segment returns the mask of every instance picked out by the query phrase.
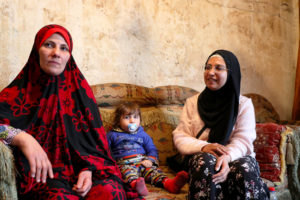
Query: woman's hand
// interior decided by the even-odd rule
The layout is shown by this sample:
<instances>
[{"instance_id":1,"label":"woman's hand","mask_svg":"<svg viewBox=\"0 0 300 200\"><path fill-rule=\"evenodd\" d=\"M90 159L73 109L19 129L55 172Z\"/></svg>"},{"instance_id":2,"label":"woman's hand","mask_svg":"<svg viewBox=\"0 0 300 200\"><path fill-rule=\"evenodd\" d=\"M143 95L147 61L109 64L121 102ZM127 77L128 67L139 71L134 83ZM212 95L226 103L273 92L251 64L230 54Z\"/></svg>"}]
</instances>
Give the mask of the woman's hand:
<instances>
[{"instance_id":1,"label":"woman's hand","mask_svg":"<svg viewBox=\"0 0 300 200\"><path fill-rule=\"evenodd\" d=\"M153 164L152 161L148 160L143 160L141 163L143 166L147 168L152 167Z\"/></svg>"},{"instance_id":2,"label":"woman's hand","mask_svg":"<svg viewBox=\"0 0 300 200\"><path fill-rule=\"evenodd\" d=\"M31 177L36 178L37 183L38 181L39 183L42 178L42 182L45 183L47 178L47 174L50 178L53 178L53 172L51 162L50 162L46 153L36 139L29 134L25 132L20 132L20 133L16 135L13 139L11 144L18 147L23 153L27 159L29 163L30 167L30 171Z\"/></svg>"},{"instance_id":3,"label":"woman's hand","mask_svg":"<svg viewBox=\"0 0 300 200\"><path fill-rule=\"evenodd\" d=\"M203 152L209 153L213 155L217 158L224 155L228 155L228 151L229 151L227 147L217 143L206 144L202 149L202 153Z\"/></svg>"},{"instance_id":4,"label":"woman's hand","mask_svg":"<svg viewBox=\"0 0 300 200\"><path fill-rule=\"evenodd\" d=\"M92 186L92 172L88 170L84 171L81 171L78 176L78 180L76 184L76 185L73 186L72 190L76 192L81 196L84 197L90 190Z\"/></svg>"},{"instance_id":5,"label":"woman's hand","mask_svg":"<svg viewBox=\"0 0 300 200\"><path fill-rule=\"evenodd\" d=\"M229 163L231 158L230 157L229 155L222 155L224 156L217 157L217 160L215 168L216 171L220 171L218 173L212 176L212 181L216 184L223 182L227 179L227 176L230 170L228 163Z\"/></svg>"}]
</instances>

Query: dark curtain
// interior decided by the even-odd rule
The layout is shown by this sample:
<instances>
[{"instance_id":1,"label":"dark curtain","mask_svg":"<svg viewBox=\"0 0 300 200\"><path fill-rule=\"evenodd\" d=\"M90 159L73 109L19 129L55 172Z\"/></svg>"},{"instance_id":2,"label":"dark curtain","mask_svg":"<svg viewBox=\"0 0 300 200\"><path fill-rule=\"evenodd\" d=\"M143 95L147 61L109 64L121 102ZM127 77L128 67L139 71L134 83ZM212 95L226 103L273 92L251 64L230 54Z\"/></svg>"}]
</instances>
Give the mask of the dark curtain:
<instances>
[{"instance_id":1,"label":"dark curtain","mask_svg":"<svg viewBox=\"0 0 300 200\"><path fill-rule=\"evenodd\" d=\"M299 39L298 50L298 58L296 74L295 86L295 90L294 101L293 108L292 119L295 120L300 120L300 41ZM299 28L300 26L300 4L298 4L299 14Z\"/></svg>"}]
</instances>

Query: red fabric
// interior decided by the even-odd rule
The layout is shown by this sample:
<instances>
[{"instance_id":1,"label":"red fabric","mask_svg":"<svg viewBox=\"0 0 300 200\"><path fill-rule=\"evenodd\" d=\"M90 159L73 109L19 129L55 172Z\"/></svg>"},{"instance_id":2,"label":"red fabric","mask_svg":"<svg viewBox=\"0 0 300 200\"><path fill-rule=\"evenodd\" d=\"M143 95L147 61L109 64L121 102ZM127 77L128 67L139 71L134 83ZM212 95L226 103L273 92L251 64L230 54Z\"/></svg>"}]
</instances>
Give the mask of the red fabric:
<instances>
[{"instance_id":1,"label":"red fabric","mask_svg":"<svg viewBox=\"0 0 300 200\"><path fill-rule=\"evenodd\" d=\"M40 47L43 41L56 32L60 33L65 39L69 46L70 53L73 45L71 37L68 31L63 27L56 25L49 25L44 27L37 33L33 47L29 58L26 64L22 70L9 86L2 90L0 94L0 123L9 124L14 127L24 130L35 138L41 145L47 154L52 164L54 172L55 179L60 179L74 184L77 180L77 176L80 171L84 169L88 169L94 171L93 178L104 179L109 177L122 183L119 169L111 155L96 102L90 87L78 68L72 56L70 58L63 73L57 76L52 76L48 75L41 70L39 63L38 47ZM16 149L16 160L19 176L18 184L20 193L26 193L32 189L37 183L32 180L29 175L30 170L29 165L23 154Z\"/></svg>"},{"instance_id":2,"label":"red fabric","mask_svg":"<svg viewBox=\"0 0 300 200\"><path fill-rule=\"evenodd\" d=\"M281 135L280 135L287 127L273 123L266 123L264 124L257 124L256 126L257 138L254 143L254 150L256 153L256 158L259 164L261 173L261 177L265 178L272 181L280 181L281 164L280 159L280 154L279 150Z\"/></svg>"},{"instance_id":3,"label":"red fabric","mask_svg":"<svg viewBox=\"0 0 300 200\"><path fill-rule=\"evenodd\" d=\"M35 47L37 49L39 49L46 39L52 35L52 34L57 33L58 33L63 36L63 37L67 43L69 48L69 52L71 53L73 48L73 44L72 41L71 36L68 32L64 30L59 27L55 26L47 26L40 30L39 35L40 36L36 38ZM40 37L41 36L43 37Z\"/></svg>"},{"instance_id":4,"label":"red fabric","mask_svg":"<svg viewBox=\"0 0 300 200\"><path fill-rule=\"evenodd\" d=\"M19 196L19 199L26 200L38 199L49 200L65 199L72 200L78 200L82 199L79 195L72 191L72 187L67 183L57 180L51 179L47 184L39 183L32 189L32 193L25 195ZM137 193L129 193L125 194L122 184L117 181L110 179L103 179L105 180L95 181L92 187L87 194L84 199L87 200L109 200L116 199L120 200L131 199L143 199L138 197Z\"/></svg>"}]
</instances>

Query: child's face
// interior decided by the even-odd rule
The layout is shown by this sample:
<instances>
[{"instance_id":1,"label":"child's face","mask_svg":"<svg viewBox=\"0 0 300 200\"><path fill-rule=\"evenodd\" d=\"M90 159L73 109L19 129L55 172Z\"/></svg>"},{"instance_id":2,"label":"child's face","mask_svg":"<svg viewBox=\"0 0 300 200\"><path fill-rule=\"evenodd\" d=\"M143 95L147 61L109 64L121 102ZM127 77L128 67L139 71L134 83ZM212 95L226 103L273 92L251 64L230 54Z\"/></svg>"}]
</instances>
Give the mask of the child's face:
<instances>
[{"instance_id":1,"label":"child's face","mask_svg":"<svg viewBox=\"0 0 300 200\"><path fill-rule=\"evenodd\" d=\"M138 128L140 125L140 117L138 113L134 113L132 114L125 114L121 116L120 121L120 128L124 130L126 132L130 132L128 126L130 124L135 124Z\"/></svg>"}]
</instances>

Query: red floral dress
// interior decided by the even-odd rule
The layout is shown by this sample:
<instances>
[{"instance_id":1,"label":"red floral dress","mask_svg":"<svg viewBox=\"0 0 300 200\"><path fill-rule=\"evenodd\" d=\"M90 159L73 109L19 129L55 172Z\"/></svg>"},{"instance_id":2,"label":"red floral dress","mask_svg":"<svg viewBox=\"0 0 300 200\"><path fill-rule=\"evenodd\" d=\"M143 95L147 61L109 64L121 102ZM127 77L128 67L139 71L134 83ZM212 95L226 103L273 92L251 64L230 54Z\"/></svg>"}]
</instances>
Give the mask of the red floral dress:
<instances>
[{"instance_id":1,"label":"red floral dress","mask_svg":"<svg viewBox=\"0 0 300 200\"><path fill-rule=\"evenodd\" d=\"M56 25L49 25L44 27L37 33L33 47L28 60L25 66L13 81L4 89L0 92L0 123L5 124L24 131L32 135L39 143L47 154L53 168L54 175L54 179L48 179L47 184L37 183L34 179L30 177L30 168L27 160L23 154L16 148L14 152L19 176L17 177L19 198L25 199L27 195L30 199L80 199L80 197L72 191L72 186L77 183L78 174L83 170L89 170L93 172L93 186L85 199L126 199L126 197L136 197L135 193L125 193L124 186L118 167L111 155L106 136L96 102L90 87L74 61L72 55L67 63L64 72L57 76L51 76L43 72L40 68L38 50L45 40L54 33L62 35L69 46L70 54L73 46L71 37L68 31L63 27Z\"/></svg>"}]
</instances>

